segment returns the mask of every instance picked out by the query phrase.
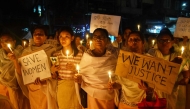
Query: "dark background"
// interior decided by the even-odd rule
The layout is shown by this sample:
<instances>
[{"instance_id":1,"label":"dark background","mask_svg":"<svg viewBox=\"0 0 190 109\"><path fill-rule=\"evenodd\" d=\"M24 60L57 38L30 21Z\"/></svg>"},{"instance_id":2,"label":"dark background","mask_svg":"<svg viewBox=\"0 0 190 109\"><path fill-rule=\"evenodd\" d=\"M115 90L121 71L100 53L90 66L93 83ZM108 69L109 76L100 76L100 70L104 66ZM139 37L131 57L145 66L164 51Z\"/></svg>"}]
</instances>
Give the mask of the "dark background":
<instances>
[{"instance_id":1,"label":"dark background","mask_svg":"<svg viewBox=\"0 0 190 109\"><path fill-rule=\"evenodd\" d=\"M174 31L176 22L178 17L190 17L189 0L1 0L0 7L0 32L5 31L9 31L19 38L21 38L27 33L27 29L29 30L35 25L39 24L43 25L47 25L50 35L54 33L56 29L64 25L69 25L75 28L78 28L80 34L80 31L84 33L88 31L90 21L91 13L99 13L104 14L117 15L121 16L121 20L120 27L119 31L122 32L124 27L130 27L134 30L138 29L137 28L137 24L141 24L141 31L144 33L150 33L147 29L156 28L153 26L158 25L162 27L167 27ZM79 30L85 26L85 31ZM38 10L39 5L41 7L41 11Z\"/></svg>"}]
</instances>

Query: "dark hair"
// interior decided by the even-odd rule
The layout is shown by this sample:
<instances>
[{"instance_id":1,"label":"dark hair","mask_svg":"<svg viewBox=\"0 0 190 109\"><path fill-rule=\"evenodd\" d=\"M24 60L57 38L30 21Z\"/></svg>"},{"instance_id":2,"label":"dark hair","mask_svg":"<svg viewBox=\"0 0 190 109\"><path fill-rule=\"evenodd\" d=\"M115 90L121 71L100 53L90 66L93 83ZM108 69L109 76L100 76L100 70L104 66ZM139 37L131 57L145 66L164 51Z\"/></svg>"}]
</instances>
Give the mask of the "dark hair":
<instances>
[{"instance_id":1,"label":"dark hair","mask_svg":"<svg viewBox=\"0 0 190 109\"><path fill-rule=\"evenodd\" d=\"M144 35L139 31L132 31L129 35L127 40L127 42L131 34L135 34L135 35L139 36L143 43L144 43L145 39L144 41Z\"/></svg>"},{"instance_id":2,"label":"dark hair","mask_svg":"<svg viewBox=\"0 0 190 109\"><path fill-rule=\"evenodd\" d=\"M173 39L174 41L174 37L171 32L168 28L163 28L160 32L157 37L157 41L158 39L159 38L165 35L169 35L172 41ZM170 49L171 54L172 53L175 52L173 45Z\"/></svg>"},{"instance_id":3,"label":"dark hair","mask_svg":"<svg viewBox=\"0 0 190 109\"><path fill-rule=\"evenodd\" d=\"M75 42L77 38L80 38L81 40L81 36L80 35L76 35L74 36L74 40Z\"/></svg>"},{"instance_id":4,"label":"dark hair","mask_svg":"<svg viewBox=\"0 0 190 109\"><path fill-rule=\"evenodd\" d=\"M93 33L94 35L94 32L99 31L103 32L106 36L107 40L109 37L109 35L107 30L102 28L98 28L96 29L95 29Z\"/></svg>"},{"instance_id":5,"label":"dark hair","mask_svg":"<svg viewBox=\"0 0 190 109\"><path fill-rule=\"evenodd\" d=\"M124 27L124 28L122 32L122 41L125 42L125 40L124 35L126 30L131 30L132 32L132 28L128 26ZM129 36L129 35L128 34L128 36ZM124 46L124 43L123 44Z\"/></svg>"},{"instance_id":6,"label":"dark hair","mask_svg":"<svg viewBox=\"0 0 190 109\"><path fill-rule=\"evenodd\" d=\"M123 31L123 35L126 29L127 31L127 29L132 31L132 28L130 27L124 27Z\"/></svg>"},{"instance_id":7,"label":"dark hair","mask_svg":"<svg viewBox=\"0 0 190 109\"><path fill-rule=\"evenodd\" d=\"M44 32L48 39L48 32L47 27L46 27L43 25L37 25L33 27L31 33L32 31L32 37L33 35L33 34L36 29L40 29L44 31Z\"/></svg>"},{"instance_id":8,"label":"dark hair","mask_svg":"<svg viewBox=\"0 0 190 109\"><path fill-rule=\"evenodd\" d=\"M171 33L171 32L168 28L164 28L160 30L160 34L162 32L167 32Z\"/></svg>"},{"instance_id":9,"label":"dark hair","mask_svg":"<svg viewBox=\"0 0 190 109\"><path fill-rule=\"evenodd\" d=\"M81 36L83 35L79 34L75 34L75 40L78 36L81 40Z\"/></svg>"},{"instance_id":10,"label":"dark hair","mask_svg":"<svg viewBox=\"0 0 190 109\"><path fill-rule=\"evenodd\" d=\"M65 26L61 28L60 28L58 32L58 37L60 34L61 32L65 31L69 33L70 33L71 36L74 36L74 33L71 27L69 26ZM71 40L71 46L74 51L74 56L76 56L77 55L79 51L77 47L76 46L74 39L72 42ZM60 44L60 42L59 37L57 39Z\"/></svg>"},{"instance_id":11,"label":"dark hair","mask_svg":"<svg viewBox=\"0 0 190 109\"><path fill-rule=\"evenodd\" d=\"M171 32L168 28L163 28L160 32L157 37L157 39L165 35L169 35L173 41L174 39L174 37Z\"/></svg>"},{"instance_id":12,"label":"dark hair","mask_svg":"<svg viewBox=\"0 0 190 109\"><path fill-rule=\"evenodd\" d=\"M1 40L2 36L8 36L14 40L16 40L16 39L12 34L8 32L5 32L0 34L0 38Z\"/></svg>"}]
</instances>

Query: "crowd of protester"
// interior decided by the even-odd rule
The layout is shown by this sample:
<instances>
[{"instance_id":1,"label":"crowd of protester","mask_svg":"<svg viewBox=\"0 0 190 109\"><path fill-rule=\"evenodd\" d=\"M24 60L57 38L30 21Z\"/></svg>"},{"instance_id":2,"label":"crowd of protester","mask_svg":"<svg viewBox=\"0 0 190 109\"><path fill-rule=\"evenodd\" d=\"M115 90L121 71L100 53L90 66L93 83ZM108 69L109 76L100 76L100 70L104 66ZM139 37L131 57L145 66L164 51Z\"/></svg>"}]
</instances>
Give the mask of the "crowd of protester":
<instances>
[{"instance_id":1,"label":"crowd of protester","mask_svg":"<svg viewBox=\"0 0 190 109\"><path fill-rule=\"evenodd\" d=\"M189 70L190 44L188 37L178 38L173 36L169 29L163 28L156 37L150 36L146 36L139 31L135 31L126 27L122 34L120 32L113 43L110 40L108 30L101 28L96 28L92 34L92 43L87 37L85 45L81 40L81 36L75 35L71 27L65 26L59 29L54 36L48 39L48 32L43 26L39 25L32 30L32 39L28 40L24 39L20 45L16 45L16 40L12 34L6 32L0 34L0 43L1 47L0 52L0 109L138 109L138 105L144 97L148 102L155 102L155 97L154 92L156 92L159 98L166 98L167 104L165 109L186 109L190 108L187 103L190 91L189 80L190 75ZM114 74L117 63L118 55L120 50L137 53L142 55L146 55L159 58L180 64L184 68L179 72L177 82L175 79L175 84L171 94L167 94L161 90L149 87L145 81L137 83L128 79ZM37 78L32 84L24 85L21 68L22 66L18 60L18 58L39 50L44 50L48 58L51 72L46 72L51 74L51 78L43 80ZM51 62L50 57L58 57L58 63L55 64ZM108 69L113 73L111 82L108 74ZM182 45L186 49L181 57L181 49ZM55 43L48 43L48 40L54 40ZM77 65L80 65L80 70L75 69ZM11 49L6 45L11 43Z\"/></svg>"}]
</instances>

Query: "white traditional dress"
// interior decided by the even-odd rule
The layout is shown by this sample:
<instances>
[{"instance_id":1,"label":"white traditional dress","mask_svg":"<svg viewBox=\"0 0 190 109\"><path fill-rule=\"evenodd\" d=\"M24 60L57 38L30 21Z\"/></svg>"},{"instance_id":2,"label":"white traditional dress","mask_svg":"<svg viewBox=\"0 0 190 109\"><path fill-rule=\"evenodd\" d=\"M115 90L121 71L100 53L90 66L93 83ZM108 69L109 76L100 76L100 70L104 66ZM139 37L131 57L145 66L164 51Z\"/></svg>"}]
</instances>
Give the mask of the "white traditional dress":
<instances>
[{"instance_id":1,"label":"white traditional dress","mask_svg":"<svg viewBox=\"0 0 190 109\"><path fill-rule=\"evenodd\" d=\"M31 108L32 109L57 109L56 94L56 86L57 81L50 78L46 80L47 84L45 85L39 85L31 84L27 85L27 86L28 92L27 91L27 90L22 90L27 92L24 93L28 93L29 93L29 97ZM47 56L48 57L50 57L52 53L56 51L56 48L52 45L48 44L44 44L39 47L38 47L34 45L28 47L23 51L22 55L25 55L33 52L37 50L42 50L42 49L46 52ZM22 80L21 82L20 80L19 84L23 84ZM50 64L50 60L48 59L49 61ZM18 76L22 77L21 75Z\"/></svg>"},{"instance_id":2,"label":"white traditional dress","mask_svg":"<svg viewBox=\"0 0 190 109\"><path fill-rule=\"evenodd\" d=\"M182 98L186 96L184 96L185 92L185 88L182 86L180 86L181 87L179 91L179 85L178 87L177 82L178 81L180 76L182 75L180 73L177 80L173 80L174 81L176 81L176 86L175 84L172 92L170 95L163 92L159 90L155 89L158 94L158 97L162 98L166 98L167 100L167 109L175 109L179 106L176 107L176 103L178 105L185 106L185 98L181 101L177 102L178 100L178 95L182 97ZM148 53L153 56L164 59L165 60L172 61L175 57L179 56L179 54L175 52L168 55L163 56L161 52L157 49L150 49ZM188 70L188 67L186 65L186 61L183 61L181 65L184 71ZM180 109L183 109L184 107L182 108L181 106ZM179 92L181 93L178 93Z\"/></svg>"},{"instance_id":3,"label":"white traditional dress","mask_svg":"<svg viewBox=\"0 0 190 109\"><path fill-rule=\"evenodd\" d=\"M87 104L88 108L86 109L114 109L115 106L114 101L114 91L112 90L108 90L107 85L109 81L108 72L108 71L112 71L110 72L114 73L116 66L118 54L118 49L113 47L114 46L109 46L106 50L106 54L101 57L95 57L90 49L85 53L84 53L80 63L80 67L81 69L80 73L82 76L83 81L81 87L86 91L88 95L87 100Z\"/></svg>"}]
</instances>

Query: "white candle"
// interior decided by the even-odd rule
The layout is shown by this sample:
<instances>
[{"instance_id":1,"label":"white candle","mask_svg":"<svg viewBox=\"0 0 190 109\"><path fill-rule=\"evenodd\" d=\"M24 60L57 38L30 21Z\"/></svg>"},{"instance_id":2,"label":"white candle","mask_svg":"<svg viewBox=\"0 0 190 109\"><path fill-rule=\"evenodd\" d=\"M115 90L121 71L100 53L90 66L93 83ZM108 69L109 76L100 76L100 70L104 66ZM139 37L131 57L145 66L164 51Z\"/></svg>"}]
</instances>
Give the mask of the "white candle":
<instances>
[{"instance_id":1,"label":"white candle","mask_svg":"<svg viewBox=\"0 0 190 109\"><path fill-rule=\"evenodd\" d=\"M181 51L181 56L183 53L185 48L183 47L185 46L182 46Z\"/></svg>"},{"instance_id":2,"label":"white candle","mask_svg":"<svg viewBox=\"0 0 190 109\"><path fill-rule=\"evenodd\" d=\"M113 83L112 82L111 74L112 76L111 71L108 72L109 78L109 82Z\"/></svg>"},{"instance_id":3,"label":"white candle","mask_svg":"<svg viewBox=\"0 0 190 109\"><path fill-rule=\"evenodd\" d=\"M25 40L23 43L23 44L25 48L26 43Z\"/></svg>"},{"instance_id":4,"label":"white candle","mask_svg":"<svg viewBox=\"0 0 190 109\"><path fill-rule=\"evenodd\" d=\"M86 34L86 40L88 40L88 34Z\"/></svg>"},{"instance_id":5,"label":"white candle","mask_svg":"<svg viewBox=\"0 0 190 109\"><path fill-rule=\"evenodd\" d=\"M76 69L79 75L79 72L80 68L78 64L76 65Z\"/></svg>"},{"instance_id":6,"label":"white candle","mask_svg":"<svg viewBox=\"0 0 190 109\"><path fill-rule=\"evenodd\" d=\"M8 47L13 54L13 50L11 48L11 44L7 44Z\"/></svg>"},{"instance_id":7,"label":"white candle","mask_svg":"<svg viewBox=\"0 0 190 109\"><path fill-rule=\"evenodd\" d=\"M80 42L81 46L83 42L83 41L82 39Z\"/></svg>"},{"instance_id":8,"label":"white candle","mask_svg":"<svg viewBox=\"0 0 190 109\"><path fill-rule=\"evenodd\" d=\"M92 41L90 41L90 48L91 50L92 42Z\"/></svg>"},{"instance_id":9,"label":"white candle","mask_svg":"<svg viewBox=\"0 0 190 109\"><path fill-rule=\"evenodd\" d=\"M140 25L137 25L138 31L140 31Z\"/></svg>"},{"instance_id":10,"label":"white candle","mask_svg":"<svg viewBox=\"0 0 190 109\"><path fill-rule=\"evenodd\" d=\"M152 46L154 46L155 40L152 40Z\"/></svg>"},{"instance_id":11,"label":"white candle","mask_svg":"<svg viewBox=\"0 0 190 109\"><path fill-rule=\"evenodd\" d=\"M66 50L66 55L68 60L68 58L69 50Z\"/></svg>"}]
</instances>

